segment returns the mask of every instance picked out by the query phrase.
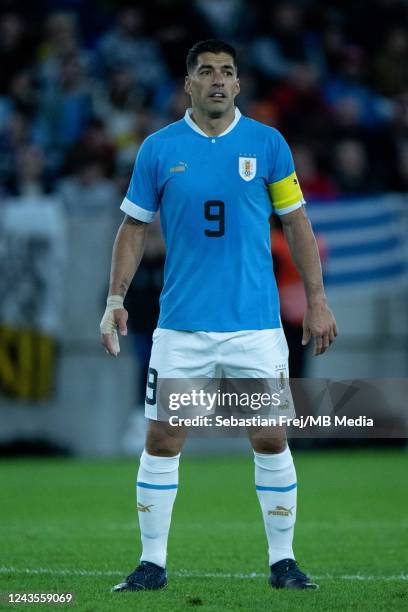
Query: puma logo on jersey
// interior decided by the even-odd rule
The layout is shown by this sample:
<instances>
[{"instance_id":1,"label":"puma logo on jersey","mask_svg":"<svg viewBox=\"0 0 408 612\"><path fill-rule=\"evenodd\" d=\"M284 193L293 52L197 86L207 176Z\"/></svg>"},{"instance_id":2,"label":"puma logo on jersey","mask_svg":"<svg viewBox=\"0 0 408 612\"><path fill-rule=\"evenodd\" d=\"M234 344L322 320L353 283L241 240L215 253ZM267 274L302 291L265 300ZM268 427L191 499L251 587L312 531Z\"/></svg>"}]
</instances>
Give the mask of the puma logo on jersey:
<instances>
[{"instance_id":1,"label":"puma logo on jersey","mask_svg":"<svg viewBox=\"0 0 408 612\"><path fill-rule=\"evenodd\" d=\"M179 172L183 172L187 169L188 165L185 162L181 161L177 163L179 164L169 168L171 173Z\"/></svg>"}]
</instances>

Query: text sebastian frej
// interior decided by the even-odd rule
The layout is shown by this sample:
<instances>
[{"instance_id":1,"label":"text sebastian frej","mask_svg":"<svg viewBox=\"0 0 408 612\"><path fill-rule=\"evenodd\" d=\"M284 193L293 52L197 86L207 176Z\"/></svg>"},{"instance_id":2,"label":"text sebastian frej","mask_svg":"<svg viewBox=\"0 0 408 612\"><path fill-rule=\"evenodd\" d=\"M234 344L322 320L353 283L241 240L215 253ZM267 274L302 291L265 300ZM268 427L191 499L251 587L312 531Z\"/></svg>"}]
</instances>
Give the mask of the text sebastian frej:
<instances>
[{"instance_id":1,"label":"text sebastian frej","mask_svg":"<svg viewBox=\"0 0 408 612\"><path fill-rule=\"evenodd\" d=\"M309 415L296 418L289 418L283 415L277 417L269 418L258 415L249 417L197 416L190 418L179 417L178 415L172 415L169 419L170 426L205 427L222 427L279 426L288 426L302 429L312 427L374 427L373 419L363 416L352 418L345 416L313 416Z\"/></svg>"}]
</instances>

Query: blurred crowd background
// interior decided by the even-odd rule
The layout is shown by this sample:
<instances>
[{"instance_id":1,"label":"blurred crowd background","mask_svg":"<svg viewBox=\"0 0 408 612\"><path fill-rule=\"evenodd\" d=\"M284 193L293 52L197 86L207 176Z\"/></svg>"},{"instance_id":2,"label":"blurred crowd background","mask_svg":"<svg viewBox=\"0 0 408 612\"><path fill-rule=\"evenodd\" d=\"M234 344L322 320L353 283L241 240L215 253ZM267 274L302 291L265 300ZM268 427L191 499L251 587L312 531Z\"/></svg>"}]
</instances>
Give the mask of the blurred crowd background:
<instances>
[{"instance_id":1,"label":"blurred crowd background","mask_svg":"<svg viewBox=\"0 0 408 612\"><path fill-rule=\"evenodd\" d=\"M333 377L408 376L407 266L408 189L408 3L404 0L279 0L275 2L240 0L156 0L128 3L111 0L0 1L0 446L21 439L45 438L79 453L111 454L123 449L123 432L132 441L137 434L129 426L129 413L143 401L145 374L161 285L164 251L158 224L152 224L145 259L128 295L132 341L124 344L120 361L107 361L98 344L98 325L106 296L112 242L122 216L118 208L127 188L137 150L146 135L183 116L189 101L183 91L186 52L198 39L223 38L237 47L241 92L236 103L243 113L281 130L292 148L300 181L319 240L329 295L342 331L335 351L306 370L310 376ZM287 324L295 328L295 344L302 318L299 279L292 272L281 280L281 299ZM287 253L275 251L275 265L288 269ZM296 363L303 364L304 356L297 355Z\"/></svg>"},{"instance_id":2,"label":"blurred crowd background","mask_svg":"<svg viewBox=\"0 0 408 612\"><path fill-rule=\"evenodd\" d=\"M242 88L237 104L244 113L282 130L291 144L306 198L325 198L342 194L364 194L382 191L405 191L408 184L408 6L404 0L375 0L371 2L298 0L269 2L237 0L161 0L124 3L105 0L38 1L34 3L0 1L0 180L2 196L22 194L31 188L46 192L56 191L68 209L77 207L116 206L120 194L125 190L137 149L146 135L183 115L187 100L182 90L187 49L198 40L211 37L224 38L237 47Z\"/></svg>"}]
</instances>

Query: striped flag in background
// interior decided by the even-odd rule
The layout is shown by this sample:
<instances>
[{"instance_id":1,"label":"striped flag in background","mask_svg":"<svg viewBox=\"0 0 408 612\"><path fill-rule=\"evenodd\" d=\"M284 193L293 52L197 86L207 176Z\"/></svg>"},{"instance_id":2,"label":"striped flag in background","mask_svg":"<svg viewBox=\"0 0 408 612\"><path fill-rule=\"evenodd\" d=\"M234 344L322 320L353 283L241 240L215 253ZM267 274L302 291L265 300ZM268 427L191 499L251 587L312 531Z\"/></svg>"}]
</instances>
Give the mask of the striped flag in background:
<instances>
[{"instance_id":1,"label":"striped flag in background","mask_svg":"<svg viewBox=\"0 0 408 612\"><path fill-rule=\"evenodd\" d=\"M322 236L326 244L328 252L324 265L325 285L332 289L345 287L363 289L383 288L384 284L396 286L406 286L408 279L408 200L406 196L391 194L377 196L307 204L307 210L316 234Z\"/></svg>"}]
</instances>

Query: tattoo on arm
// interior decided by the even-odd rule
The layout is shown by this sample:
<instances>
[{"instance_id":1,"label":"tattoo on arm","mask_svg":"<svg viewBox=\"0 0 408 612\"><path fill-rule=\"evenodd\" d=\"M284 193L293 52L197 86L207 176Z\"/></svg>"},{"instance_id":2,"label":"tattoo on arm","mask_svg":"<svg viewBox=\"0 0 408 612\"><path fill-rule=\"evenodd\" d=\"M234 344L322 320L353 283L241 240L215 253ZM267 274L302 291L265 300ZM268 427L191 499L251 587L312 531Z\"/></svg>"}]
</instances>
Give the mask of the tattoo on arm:
<instances>
[{"instance_id":1,"label":"tattoo on arm","mask_svg":"<svg viewBox=\"0 0 408 612\"><path fill-rule=\"evenodd\" d=\"M120 295L121 297L125 298L135 272L140 262L143 251L146 230L148 224L126 215L120 227L116 237L113 249L110 281L109 290L110 294ZM127 229L123 230L126 225Z\"/></svg>"},{"instance_id":2,"label":"tattoo on arm","mask_svg":"<svg viewBox=\"0 0 408 612\"><path fill-rule=\"evenodd\" d=\"M119 293L123 298L125 297L129 287L130 283L131 282L127 279L125 279L120 283Z\"/></svg>"}]
</instances>

